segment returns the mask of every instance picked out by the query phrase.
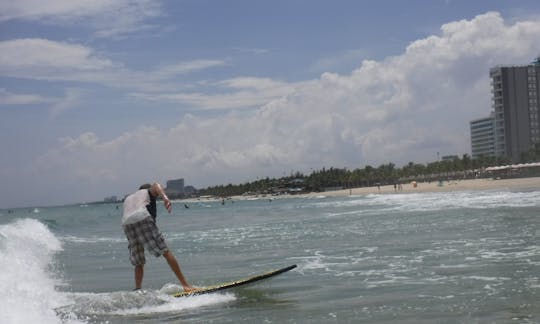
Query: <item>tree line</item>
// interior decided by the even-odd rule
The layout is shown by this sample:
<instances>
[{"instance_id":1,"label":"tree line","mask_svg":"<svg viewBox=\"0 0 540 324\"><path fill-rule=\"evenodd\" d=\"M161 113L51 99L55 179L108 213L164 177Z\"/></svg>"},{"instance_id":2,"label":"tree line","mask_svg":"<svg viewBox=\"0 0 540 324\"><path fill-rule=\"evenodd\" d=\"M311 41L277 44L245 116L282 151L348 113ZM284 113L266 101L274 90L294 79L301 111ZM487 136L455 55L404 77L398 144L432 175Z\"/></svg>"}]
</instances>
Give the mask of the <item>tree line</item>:
<instances>
[{"instance_id":1,"label":"tree line","mask_svg":"<svg viewBox=\"0 0 540 324\"><path fill-rule=\"evenodd\" d=\"M443 180L451 178L458 178L462 179L482 176L479 170L492 166L510 164L507 158L483 157L472 159L468 154L462 156L424 164L410 162L400 168L393 163L383 164L377 167L367 166L350 170L346 168L324 168L312 172L308 175L299 172L280 178L266 178L240 184L234 184L212 186L198 191L198 195L209 195L226 197L248 193L255 194L271 194L294 190L299 191L318 192L323 191L328 188L349 188L404 183L419 178L426 181Z\"/></svg>"}]
</instances>

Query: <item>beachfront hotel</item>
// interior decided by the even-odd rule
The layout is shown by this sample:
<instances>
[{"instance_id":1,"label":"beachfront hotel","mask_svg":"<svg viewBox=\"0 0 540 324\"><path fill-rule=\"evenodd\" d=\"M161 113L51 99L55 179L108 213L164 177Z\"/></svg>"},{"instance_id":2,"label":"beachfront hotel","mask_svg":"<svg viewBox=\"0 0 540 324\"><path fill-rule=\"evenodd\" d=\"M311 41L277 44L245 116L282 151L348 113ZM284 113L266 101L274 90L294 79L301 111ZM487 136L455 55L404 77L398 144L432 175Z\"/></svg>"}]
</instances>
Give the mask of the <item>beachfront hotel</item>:
<instances>
[{"instance_id":1,"label":"beachfront hotel","mask_svg":"<svg viewBox=\"0 0 540 324\"><path fill-rule=\"evenodd\" d=\"M169 180L166 182L166 186L165 191L167 195L179 195L184 193L184 180L185 179L181 178L179 179Z\"/></svg>"},{"instance_id":2,"label":"beachfront hotel","mask_svg":"<svg viewBox=\"0 0 540 324\"><path fill-rule=\"evenodd\" d=\"M477 159L483 156L486 157L495 157L495 125L494 112L489 117L477 119L470 122L471 147L472 157L473 159Z\"/></svg>"},{"instance_id":3,"label":"beachfront hotel","mask_svg":"<svg viewBox=\"0 0 540 324\"><path fill-rule=\"evenodd\" d=\"M492 99L495 121L495 156L507 157L513 162L520 162L522 155L530 150L534 144L540 142L540 130L538 113L540 109L538 100L540 72L540 57L527 66L495 67L490 70L492 89Z\"/></svg>"},{"instance_id":4,"label":"beachfront hotel","mask_svg":"<svg viewBox=\"0 0 540 324\"><path fill-rule=\"evenodd\" d=\"M515 163L521 162L523 158L536 144L540 144L540 126L539 122L540 102L539 98L540 88L540 56L530 64L523 66L498 66L490 69L492 93L492 105L493 111L491 117L476 120L470 122L471 128L471 147L473 158L482 154L488 156L504 157ZM492 131L494 148L492 153L489 141L484 138ZM491 118L493 119L493 126L489 126Z\"/></svg>"}]
</instances>

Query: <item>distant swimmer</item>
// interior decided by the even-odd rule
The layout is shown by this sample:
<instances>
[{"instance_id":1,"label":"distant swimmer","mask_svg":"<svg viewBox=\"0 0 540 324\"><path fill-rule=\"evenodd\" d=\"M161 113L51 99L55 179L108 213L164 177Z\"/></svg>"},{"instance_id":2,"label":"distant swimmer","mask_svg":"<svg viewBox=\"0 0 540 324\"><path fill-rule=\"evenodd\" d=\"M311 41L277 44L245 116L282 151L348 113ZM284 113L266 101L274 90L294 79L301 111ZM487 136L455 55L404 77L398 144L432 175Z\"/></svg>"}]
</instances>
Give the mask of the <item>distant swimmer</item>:
<instances>
[{"instance_id":1,"label":"distant swimmer","mask_svg":"<svg viewBox=\"0 0 540 324\"><path fill-rule=\"evenodd\" d=\"M184 204L185 209L189 209L190 207L186 204Z\"/></svg>"},{"instance_id":2,"label":"distant swimmer","mask_svg":"<svg viewBox=\"0 0 540 324\"><path fill-rule=\"evenodd\" d=\"M186 292L196 290L186 280L175 257L166 244L164 239L156 224L157 211L156 204L156 198L161 196L165 207L170 214L173 206L159 183L142 185L136 193L126 196L123 206L123 210L122 223L124 231L129 243L130 260L134 267L135 279L135 290L141 289L144 274L145 256L144 247L146 246L154 256L158 257L163 255L171 269L175 274Z\"/></svg>"}]
</instances>

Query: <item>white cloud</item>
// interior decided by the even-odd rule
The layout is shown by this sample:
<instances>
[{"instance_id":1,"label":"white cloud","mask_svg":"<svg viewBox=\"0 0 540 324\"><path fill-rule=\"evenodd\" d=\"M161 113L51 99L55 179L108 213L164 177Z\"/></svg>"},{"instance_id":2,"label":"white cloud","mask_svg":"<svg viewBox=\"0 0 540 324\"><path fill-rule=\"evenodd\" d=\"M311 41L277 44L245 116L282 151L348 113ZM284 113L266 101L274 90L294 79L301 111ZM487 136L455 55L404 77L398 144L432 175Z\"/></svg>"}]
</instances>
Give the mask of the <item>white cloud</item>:
<instances>
[{"instance_id":1,"label":"white cloud","mask_svg":"<svg viewBox=\"0 0 540 324\"><path fill-rule=\"evenodd\" d=\"M57 19L66 19L69 17L78 17L97 13L103 10L110 5L110 1L95 1L91 0L85 1L49 1L45 2L37 0L21 0L19 1L4 1L0 3L0 21L5 21L15 19L22 19L35 20L42 19L46 17L60 17Z\"/></svg>"},{"instance_id":2,"label":"white cloud","mask_svg":"<svg viewBox=\"0 0 540 324\"><path fill-rule=\"evenodd\" d=\"M182 62L175 64L171 64L161 67L154 73L162 78L170 78L179 75L186 74L194 72L211 68L218 67L226 65L225 61L219 60L192 60L194 61Z\"/></svg>"},{"instance_id":3,"label":"white cloud","mask_svg":"<svg viewBox=\"0 0 540 324\"><path fill-rule=\"evenodd\" d=\"M59 99L51 106L50 111L51 116L56 116L74 107L77 107L81 102L86 92L85 90L74 88L67 88L64 97Z\"/></svg>"},{"instance_id":4,"label":"white cloud","mask_svg":"<svg viewBox=\"0 0 540 324\"><path fill-rule=\"evenodd\" d=\"M149 71L142 71L130 70L120 63L114 62L89 47L81 45L34 38L0 41L0 74L9 77L39 80L82 82L103 85L109 87L140 91L145 91L130 94L134 97L154 101L162 101L188 104L191 107L207 109L222 109L260 106L278 97L289 94L295 86L285 83L266 78L241 77L210 83L202 82L203 86L216 89L215 94L210 94L199 92L182 93L176 91L186 88L192 88L196 85L182 84L175 80L179 76L196 73L203 70L227 66L227 62L223 60L194 60L164 64Z\"/></svg>"},{"instance_id":5,"label":"white cloud","mask_svg":"<svg viewBox=\"0 0 540 324\"><path fill-rule=\"evenodd\" d=\"M18 39L0 42L0 75L21 78L56 80L77 80L77 78L85 79L81 76L102 71L114 67L110 60L101 58L89 48L80 45L61 42L57 42L44 39Z\"/></svg>"},{"instance_id":6,"label":"white cloud","mask_svg":"<svg viewBox=\"0 0 540 324\"><path fill-rule=\"evenodd\" d=\"M219 60L197 60L173 63L161 66L152 71L144 71L130 70L120 63L114 62L87 46L36 38L29 38L4 41L0 41L0 76L38 80L82 82L103 85L108 87L144 91L162 91L183 89L184 86L175 81L175 77L182 74L194 73L203 70L226 65L225 61Z\"/></svg>"},{"instance_id":7,"label":"white cloud","mask_svg":"<svg viewBox=\"0 0 540 324\"><path fill-rule=\"evenodd\" d=\"M200 93L196 92L186 93L160 93L156 92L146 93L132 93L131 96L137 98L152 101L157 101L179 103L192 107L204 109L230 109L259 107L273 100L287 95L294 92L295 88L302 83L291 84L266 78L242 77L232 79L224 80L214 84L217 93L213 94ZM209 88L213 85L206 84Z\"/></svg>"},{"instance_id":8,"label":"white cloud","mask_svg":"<svg viewBox=\"0 0 540 324\"><path fill-rule=\"evenodd\" d=\"M314 72L322 72L331 71L345 67L352 66L357 67L362 58L369 56L369 51L365 49L351 49L353 50L348 50L330 57L325 57L320 59L313 63L309 69Z\"/></svg>"},{"instance_id":9,"label":"white cloud","mask_svg":"<svg viewBox=\"0 0 540 324\"><path fill-rule=\"evenodd\" d=\"M14 93L0 87L0 105L11 106L18 105L16 106L25 105L33 105L40 104L49 109L51 116L55 116L69 109L78 105L84 93L82 89L70 88L66 89L65 96L63 97L48 97L36 94L28 94Z\"/></svg>"},{"instance_id":10,"label":"white cloud","mask_svg":"<svg viewBox=\"0 0 540 324\"><path fill-rule=\"evenodd\" d=\"M67 0L51 0L47 1L33 0L19 0L15 1L0 1L0 22L17 19L21 20L38 21L43 23L69 25L85 25L95 30L95 35L99 37L115 37L143 30L154 29L155 27L143 21L162 15L160 2L152 0L79 0L75 1Z\"/></svg>"},{"instance_id":11,"label":"white cloud","mask_svg":"<svg viewBox=\"0 0 540 324\"><path fill-rule=\"evenodd\" d=\"M325 72L319 79L296 84L289 84L267 79L241 78L226 80L216 86L228 89L219 95L162 93L152 94L155 100L176 100L206 107L217 106L260 105L258 109L245 113L230 112L220 116L205 118L188 115L175 127L169 130L141 129L108 141L99 139L95 134L84 134L78 138L65 140L62 145L40 158L37 169L40 174L55 174L66 179L92 177L93 181L110 183L115 179L163 179L182 176L190 183L202 185L241 181L259 176L281 175L285 172L330 166L352 168L391 162L403 165L409 161L421 162L436 160L436 154L461 154L469 152L469 120L490 114L489 69L498 64L525 64L540 53L540 20L520 21L508 26L498 13L487 13L474 18L442 25L440 34L412 42L402 54L379 61L363 61L359 68L346 75ZM259 95L265 100L256 100Z\"/></svg>"},{"instance_id":12,"label":"white cloud","mask_svg":"<svg viewBox=\"0 0 540 324\"><path fill-rule=\"evenodd\" d=\"M0 105L23 105L47 103L51 103L56 101L56 98L51 98L35 94L27 94L15 93L8 91L4 88L0 88Z\"/></svg>"}]
</instances>

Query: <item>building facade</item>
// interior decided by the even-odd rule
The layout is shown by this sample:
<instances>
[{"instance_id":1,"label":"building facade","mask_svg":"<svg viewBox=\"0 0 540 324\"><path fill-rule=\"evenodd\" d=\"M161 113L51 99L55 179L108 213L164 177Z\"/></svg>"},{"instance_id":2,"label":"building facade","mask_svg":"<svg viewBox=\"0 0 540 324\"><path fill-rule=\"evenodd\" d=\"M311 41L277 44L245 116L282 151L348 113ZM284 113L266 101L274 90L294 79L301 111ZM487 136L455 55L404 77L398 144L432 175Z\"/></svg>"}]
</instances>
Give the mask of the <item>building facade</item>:
<instances>
[{"instance_id":1,"label":"building facade","mask_svg":"<svg viewBox=\"0 0 540 324\"><path fill-rule=\"evenodd\" d=\"M495 146L495 123L494 114L492 113L490 117L482 118L474 120L470 122L471 149L472 157L473 159L477 159L483 156L486 157L496 157Z\"/></svg>"},{"instance_id":2,"label":"building facade","mask_svg":"<svg viewBox=\"0 0 540 324\"><path fill-rule=\"evenodd\" d=\"M166 187L165 192L166 190L167 195L180 195L184 193L184 179L182 178L180 179L172 180L168 180L166 183Z\"/></svg>"},{"instance_id":3,"label":"building facade","mask_svg":"<svg viewBox=\"0 0 540 324\"><path fill-rule=\"evenodd\" d=\"M513 162L520 162L523 155L530 151L536 144L540 143L540 135L539 114L540 108L538 95L540 91L539 87L540 75L540 57L527 66L495 67L490 70L492 93L492 100L494 115L494 144L495 156L508 158Z\"/></svg>"}]
</instances>

